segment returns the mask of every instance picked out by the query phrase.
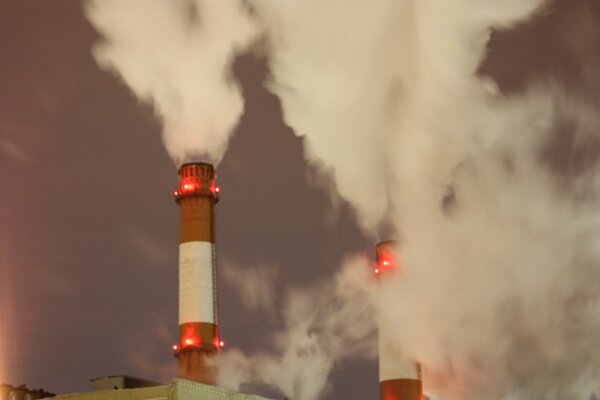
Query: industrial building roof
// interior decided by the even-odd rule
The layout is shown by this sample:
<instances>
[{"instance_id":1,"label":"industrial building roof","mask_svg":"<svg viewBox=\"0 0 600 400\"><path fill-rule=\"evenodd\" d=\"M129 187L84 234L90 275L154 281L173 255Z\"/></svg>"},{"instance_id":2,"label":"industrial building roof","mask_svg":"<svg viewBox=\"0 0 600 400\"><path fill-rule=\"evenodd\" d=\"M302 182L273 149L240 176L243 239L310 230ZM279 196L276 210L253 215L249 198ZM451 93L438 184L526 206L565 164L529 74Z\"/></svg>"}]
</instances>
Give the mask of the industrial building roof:
<instances>
[{"instance_id":1,"label":"industrial building roof","mask_svg":"<svg viewBox=\"0 0 600 400\"><path fill-rule=\"evenodd\" d=\"M179 379L175 379L168 385L127 389L105 390L56 396L53 400L269 400L263 397L235 392L230 391L217 387Z\"/></svg>"}]
</instances>

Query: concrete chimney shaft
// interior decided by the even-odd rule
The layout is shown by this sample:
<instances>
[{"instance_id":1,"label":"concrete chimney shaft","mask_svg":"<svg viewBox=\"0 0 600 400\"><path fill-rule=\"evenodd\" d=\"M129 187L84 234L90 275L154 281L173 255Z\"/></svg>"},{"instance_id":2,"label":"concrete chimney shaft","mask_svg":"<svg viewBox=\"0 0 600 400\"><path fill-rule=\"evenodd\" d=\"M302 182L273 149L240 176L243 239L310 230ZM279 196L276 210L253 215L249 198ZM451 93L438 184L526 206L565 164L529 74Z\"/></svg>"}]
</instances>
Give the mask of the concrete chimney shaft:
<instances>
[{"instance_id":1,"label":"concrete chimney shaft","mask_svg":"<svg viewBox=\"0 0 600 400\"><path fill-rule=\"evenodd\" d=\"M379 327L379 374L380 400L421 400L423 395L420 365L415 361L406 359L401 350L394 339L394 332L380 320ZM393 241L387 241L377 244L376 251L377 265L375 271L380 280L385 280L389 274L400 274L400 266L396 253L397 243Z\"/></svg>"},{"instance_id":2,"label":"concrete chimney shaft","mask_svg":"<svg viewBox=\"0 0 600 400\"><path fill-rule=\"evenodd\" d=\"M215 385L214 372L208 359L217 352L219 347L217 309L216 274L214 223L214 206L218 201L218 190L215 186L215 173L212 165L203 163L183 164L179 171L179 185L175 193L175 201L179 204L180 212L179 284L179 343L175 348L175 354L178 359L180 378L207 384Z\"/></svg>"}]
</instances>

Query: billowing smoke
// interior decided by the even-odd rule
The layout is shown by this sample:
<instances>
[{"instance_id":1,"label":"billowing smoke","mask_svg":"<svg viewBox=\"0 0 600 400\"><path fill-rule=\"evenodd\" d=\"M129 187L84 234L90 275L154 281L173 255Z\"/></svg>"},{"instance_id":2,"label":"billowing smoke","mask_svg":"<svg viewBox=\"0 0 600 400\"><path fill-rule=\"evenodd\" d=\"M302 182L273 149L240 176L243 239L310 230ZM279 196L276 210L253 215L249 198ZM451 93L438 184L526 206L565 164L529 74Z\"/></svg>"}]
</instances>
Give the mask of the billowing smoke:
<instances>
[{"instance_id":1,"label":"billowing smoke","mask_svg":"<svg viewBox=\"0 0 600 400\"><path fill-rule=\"evenodd\" d=\"M392 225L402 244L403 273L377 289L367 284L340 285L350 276L361 276L363 263L353 262L326 286L291 293L286 305L286 329L277 336L275 353L249 357L233 351L222 360L222 382L232 386L254 381L270 385L296 400L317 399L327 387L327 376L335 364L357 354L372 354L373 337L368 330L354 332L356 315L368 315L372 303L380 319L397 330L397 342L407 356L422 362L426 391L444 399L586 399L600 380L600 256L599 249L600 182L596 176L600 129L597 108L580 93L570 93L558 83L534 82L524 93L507 96L490 79L477 75L493 29L509 29L545 10L543 0L342 0L168 1L131 1L103 0L90 3L89 16L108 41L98 49L99 60L118 71L142 99L151 100L164 120L167 147L178 161L191 154L209 154L218 161L243 105L230 79L229 66L235 51L246 47L256 36L255 20L264 32L272 78L269 88L281 98L285 120L305 141L308 158L331 177L340 196L353 205L364 231L375 233L384 225ZM372 300L358 302L367 309L355 310L355 298ZM253 7L251 17L242 3Z\"/></svg>"},{"instance_id":2,"label":"billowing smoke","mask_svg":"<svg viewBox=\"0 0 600 400\"><path fill-rule=\"evenodd\" d=\"M397 338L407 353L424 363L428 388L446 394L444 398L587 399L593 388L597 388L600 351L594 343L600 332L600 289L597 284L600 274L597 243L600 232L596 216L600 210L597 179L594 175L595 162L583 158L589 146L597 146L600 122L586 105L546 89L532 89L525 97L493 104L494 115L485 119L478 132L488 132L489 137L478 137L483 141L459 159L441 193L421 187L402 199L405 209L411 208L412 214L402 216L404 244L402 251L407 275L394 282L384 291L380 309L402 334ZM554 157L565 140L575 143L565 165ZM400 328L410 320L422 322L418 330L407 333ZM395 301L405 306L388 310L387 301ZM407 304L423 305L416 310Z\"/></svg>"},{"instance_id":3,"label":"billowing smoke","mask_svg":"<svg viewBox=\"0 0 600 400\"><path fill-rule=\"evenodd\" d=\"M243 111L243 100L238 86L234 80L230 68L236 54L245 50L256 39L258 31L248 15L248 9L238 1L184 0L89 0L86 4L86 15L101 35L101 40L94 49L95 58L102 67L116 72L142 101L152 104L164 125L163 134L165 146L176 164L198 160L216 163L220 161L226 149L228 141Z\"/></svg>"},{"instance_id":4,"label":"billowing smoke","mask_svg":"<svg viewBox=\"0 0 600 400\"><path fill-rule=\"evenodd\" d=\"M455 96L460 103L480 101L479 93L472 97L480 83L473 76L483 55L491 26L509 22L525 16L539 5L539 0L502 2L461 0L448 2L431 0L423 1L378 0L367 5L362 1L285 1L253 0L270 32L270 63L273 79L271 86L282 102L285 120L299 134L306 138L309 157L321 164L332 174L339 194L353 204L365 229L371 231L384 219L388 219L393 200L395 167L394 162L405 148L411 159L405 162L418 165L438 138L420 132L423 128L414 125L421 118L437 119L443 127L444 122L434 116L434 108L454 103L444 96ZM447 115L464 122L463 115ZM408 146L397 140L412 140ZM434 132L443 139L444 132ZM424 177L414 176L419 182Z\"/></svg>"},{"instance_id":5,"label":"billowing smoke","mask_svg":"<svg viewBox=\"0 0 600 400\"><path fill-rule=\"evenodd\" d=\"M244 383L255 387L263 385L275 389L291 400L312 400L320 398L331 388L329 380L330 373L336 364L352 358L369 359L376 357L376 330L369 293L373 292L374 279L364 258L355 256L348 259L341 270L331 279L320 284L293 290L282 300L283 329L273 336L274 348L254 355L246 355L236 349L228 349L215 360L219 367L219 384L237 391ZM239 274L228 274L228 280L234 285L250 311L255 311L261 302L255 298L264 296L265 282L275 283L273 275L265 275L264 268L255 267ZM261 280L250 278L260 274Z\"/></svg>"},{"instance_id":6,"label":"billowing smoke","mask_svg":"<svg viewBox=\"0 0 600 400\"><path fill-rule=\"evenodd\" d=\"M405 273L374 294L382 320L396 327L398 343L408 357L422 362L426 389L446 399L587 399L600 380L600 350L594 343L600 335L600 261L597 249L599 204L596 159L588 150L597 148L600 122L592 105L554 84L536 83L524 95L501 96L493 83L476 75L492 29L506 29L540 11L543 1L454 1L434 0L357 2L274 2L255 0L270 31L272 89L281 98L286 121L298 134L305 136L310 157L322 164L335 180L339 193L354 206L365 229L374 230L381 221L391 221L403 243L401 251Z\"/></svg>"}]
</instances>

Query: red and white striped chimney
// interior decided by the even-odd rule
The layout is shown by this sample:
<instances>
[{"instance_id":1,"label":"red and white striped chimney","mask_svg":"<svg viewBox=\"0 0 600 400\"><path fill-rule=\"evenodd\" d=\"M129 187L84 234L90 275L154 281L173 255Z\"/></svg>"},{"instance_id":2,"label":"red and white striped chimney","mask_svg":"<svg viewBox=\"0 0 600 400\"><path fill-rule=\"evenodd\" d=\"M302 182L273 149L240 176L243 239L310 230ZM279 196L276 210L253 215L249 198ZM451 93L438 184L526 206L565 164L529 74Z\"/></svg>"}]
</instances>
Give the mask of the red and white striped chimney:
<instances>
[{"instance_id":1,"label":"red and white striped chimney","mask_svg":"<svg viewBox=\"0 0 600 400\"><path fill-rule=\"evenodd\" d=\"M380 322L379 327L379 376L380 400L423 400L423 393L420 366L416 361L405 359L394 338L394 334L386 324ZM380 280L391 274L399 273L400 266L395 253L397 244L395 241L387 241L376 244L376 255L377 263L375 271Z\"/></svg>"},{"instance_id":2,"label":"red and white striped chimney","mask_svg":"<svg viewBox=\"0 0 600 400\"><path fill-rule=\"evenodd\" d=\"M218 200L218 189L215 185L215 172L212 165L204 163L188 163L179 168L179 185L174 194L180 210L179 284L179 344L173 347L178 361L180 378L213 385L215 374L208 359L217 352L220 344L218 334L215 244L214 207Z\"/></svg>"}]
</instances>

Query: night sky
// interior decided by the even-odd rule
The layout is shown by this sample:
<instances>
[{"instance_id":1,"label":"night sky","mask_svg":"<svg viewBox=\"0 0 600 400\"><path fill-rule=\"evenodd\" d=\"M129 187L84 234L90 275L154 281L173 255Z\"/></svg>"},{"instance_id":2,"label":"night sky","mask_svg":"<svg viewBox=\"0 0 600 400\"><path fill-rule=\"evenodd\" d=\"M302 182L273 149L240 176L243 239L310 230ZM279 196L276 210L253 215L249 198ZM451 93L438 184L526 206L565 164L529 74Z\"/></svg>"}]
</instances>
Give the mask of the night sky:
<instances>
[{"instance_id":1,"label":"night sky","mask_svg":"<svg viewBox=\"0 0 600 400\"><path fill-rule=\"evenodd\" d=\"M177 283L178 211L171 195L176 183L176 168L162 146L159 126L150 107L140 104L116 77L99 69L90 53L97 36L82 14L82 0L0 0L0 255L0 381L64 393L89 390L89 379L105 375L127 374L167 382L166 377L174 374L175 361L169 348L177 339ZM318 183L318 172L304 161L302 142L283 122L278 100L262 87L268 72L259 56L247 55L237 60L234 68L246 98L246 111L217 173L222 196L217 208L217 250L220 270L230 265L238 268L262 266L278 270L277 294L326 279L337 269L346 253L369 252L378 238L365 237L356 225L351 209ZM600 72L600 3L596 0L559 0L543 17L519 27L517 32L494 33L489 54L480 71L492 76L506 94L519 91L530 79L551 76L572 86L598 87ZM251 352L268 347L269 333L281 326L281 317L246 313L234 288L221 278L219 290L220 330L228 345ZM367 399L377 397L377 367L374 361L340 365L331 376L333 387L327 399Z\"/></svg>"}]
</instances>

